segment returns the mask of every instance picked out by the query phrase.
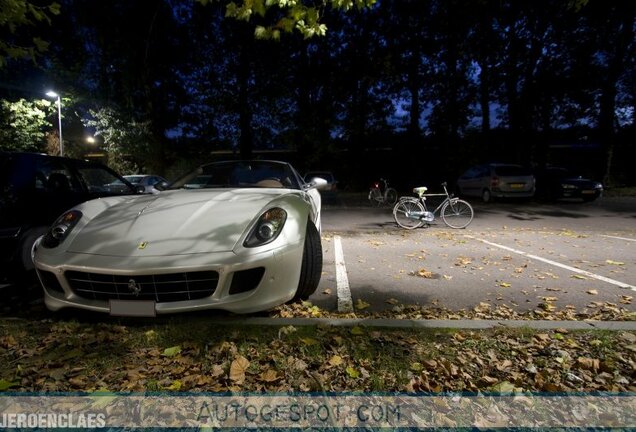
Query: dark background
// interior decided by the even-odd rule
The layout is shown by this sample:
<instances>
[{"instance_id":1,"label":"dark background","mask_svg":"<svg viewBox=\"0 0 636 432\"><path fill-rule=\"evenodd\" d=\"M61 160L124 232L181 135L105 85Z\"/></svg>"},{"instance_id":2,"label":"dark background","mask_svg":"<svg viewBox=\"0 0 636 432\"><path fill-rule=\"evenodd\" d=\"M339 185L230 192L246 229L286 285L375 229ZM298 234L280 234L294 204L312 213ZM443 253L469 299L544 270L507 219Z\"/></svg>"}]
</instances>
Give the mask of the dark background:
<instances>
[{"instance_id":1,"label":"dark background","mask_svg":"<svg viewBox=\"0 0 636 432\"><path fill-rule=\"evenodd\" d=\"M0 72L0 98L9 101L44 98L46 90L55 89L62 97L65 155L98 158L126 174L143 172L175 177L198 163L227 157L263 157L289 160L300 170L333 170L343 189L362 190L374 179L387 176L395 187L408 188L423 182L451 181L473 163L510 162L533 166L561 165L614 186L635 183L636 96L635 1L410 0L382 1L362 10L322 10L321 21L328 26L327 34L306 39L297 32L284 33L279 41L255 39L254 26L276 19L274 11L246 22L225 17L227 2L196 2L181 0L102 1L62 0L59 14L12 31L2 28L2 40L28 44L36 35L50 44L32 58L6 58ZM49 141L57 135L57 112L50 111ZM0 112L1 127L10 128L9 113ZM47 151L44 139L26 150ZM86 134L95 135L97 144L86 144Z\"/></svg>"}]
</instances>

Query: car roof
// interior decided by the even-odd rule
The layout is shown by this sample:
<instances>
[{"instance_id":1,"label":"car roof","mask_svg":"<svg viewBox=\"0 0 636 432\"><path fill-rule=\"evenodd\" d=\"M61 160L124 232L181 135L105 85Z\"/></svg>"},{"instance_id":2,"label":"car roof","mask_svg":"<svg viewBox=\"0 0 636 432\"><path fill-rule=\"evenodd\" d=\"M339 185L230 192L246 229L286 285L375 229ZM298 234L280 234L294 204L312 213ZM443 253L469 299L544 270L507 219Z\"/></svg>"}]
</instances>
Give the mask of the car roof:
<instances>
[{"instance_id":1,"label":"car roof","mask_svg":"<svg viewBox=\"0 0 636 432\"><path fill-rule=\"evenodd\" d=\"M27 157L38 158L54 159L63 160L75 164L83 165L104 166L104 165L98 162L82 159L71 158L63 156L57 156L49 155L44 153L30 152L20 152L4 151L0 151L0 155L7 156Z\"/></svg>"}]
</instances>

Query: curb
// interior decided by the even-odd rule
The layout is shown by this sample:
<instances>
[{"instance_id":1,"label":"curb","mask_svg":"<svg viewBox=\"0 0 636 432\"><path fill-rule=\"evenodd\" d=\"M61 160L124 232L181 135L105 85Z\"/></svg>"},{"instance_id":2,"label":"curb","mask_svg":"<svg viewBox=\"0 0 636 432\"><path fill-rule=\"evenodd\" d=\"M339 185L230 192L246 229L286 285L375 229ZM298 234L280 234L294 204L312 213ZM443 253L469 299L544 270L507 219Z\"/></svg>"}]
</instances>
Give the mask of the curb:
<instances>
[{"instance_id":1,"label":"curb","mask_svg":"<svg viewBox=\"0 0 636 432\"><path fill-rule=\"evenodd\" d=\"M563 321L541 320L417 320L379 319L305 318L263 318L259 317L247 318L237 318L218 320L211 320L213 324L228 325L274 326L316 326L349 327L359 326L363 327L413 329L421 328L456 329L462 329L477 330L497 328L527 328L539 330L553 330L557 329L578 330L636 331L636 321Z\"/></svg>"}]
</instances>

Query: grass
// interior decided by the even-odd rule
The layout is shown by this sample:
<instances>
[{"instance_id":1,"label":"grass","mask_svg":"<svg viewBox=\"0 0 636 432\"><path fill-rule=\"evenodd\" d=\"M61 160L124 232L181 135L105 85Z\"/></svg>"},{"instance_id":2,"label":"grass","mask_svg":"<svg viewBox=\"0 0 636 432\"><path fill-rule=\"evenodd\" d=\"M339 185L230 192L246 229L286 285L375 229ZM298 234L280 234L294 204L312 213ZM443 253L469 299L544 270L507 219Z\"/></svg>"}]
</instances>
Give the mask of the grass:
<instances>
[{"instance_id":1,"label":"grass","mask_svg":"<svg viewBox=\"0 0 636 432\"><path fill-rule=\"evenodd\" d=\"M603 191L603 196L608 197L636 197L636 186L626 186L622 187L618 187L608 188Z\"/></svg>"},{"instance_id":2,"label":"grass","mask_svg":"<svg viewBox=\"0 0 636 432\"><path fill-rule=\"evenodd\" d=\"M73 321L32 321L22 320L0 321L0 389L16 391L195 391L248 391L252 392L321 391L387 392L400 391L489 391L503 384L534 391L636 391L632 368L636 358L636 333L625 332L581 331L538 331L527 329L497 329L480 331L425 329L391 329L323 327L319 326L291 327L214 326L205 319L176 319L158 323L84 323ZM567 381L573 373L580 378L576 383Z\"/></svg>"}]
</instances>

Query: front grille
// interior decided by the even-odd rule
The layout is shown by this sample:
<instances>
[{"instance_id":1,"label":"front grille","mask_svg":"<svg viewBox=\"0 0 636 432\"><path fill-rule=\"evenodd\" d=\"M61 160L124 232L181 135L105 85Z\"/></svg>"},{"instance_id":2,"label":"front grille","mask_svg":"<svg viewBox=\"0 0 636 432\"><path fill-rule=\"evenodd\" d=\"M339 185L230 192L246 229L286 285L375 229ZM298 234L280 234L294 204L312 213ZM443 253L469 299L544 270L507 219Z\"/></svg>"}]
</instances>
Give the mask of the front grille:
<instances>
[{"instance_id":1,"label":"front grille","mask_svg":"<svg viewBox=\"0 0 636 432\"><path fill-rule=\"evenodd\" d=\"M212 295L215 291L218 281L218 273L214 271L207 271L182 273L132 276L110 275L73 271L66 271L65 276L71 288L75 294L86 299L105 300L115 299L120 300L153 300L159 303L200 299Z\"/></svg>"},{"instance_id":2,"label":"front grille","mask_svg":"<svg viewBox=\"0 0 636 432\"><path fill-rule=\"evenodd\" d=\"M57 278L53 273L46 271L38 270L39 275L42 283L47 291L52 291L60 293L64 292Z\"/></svg>"}]
</instances>

